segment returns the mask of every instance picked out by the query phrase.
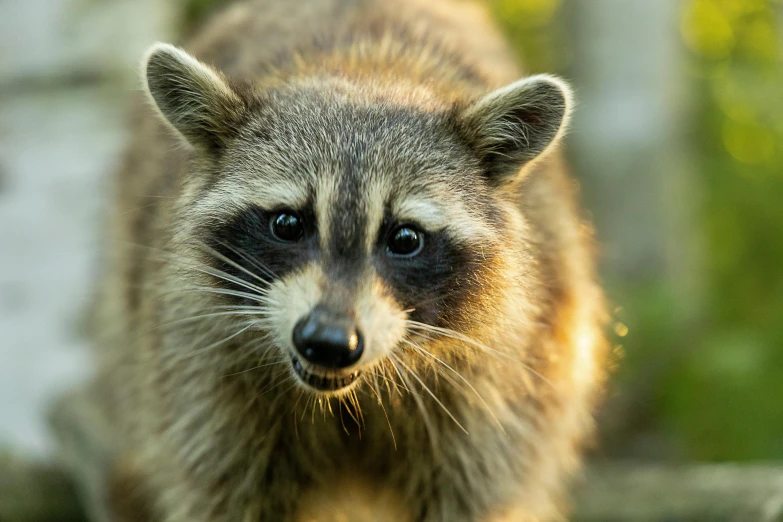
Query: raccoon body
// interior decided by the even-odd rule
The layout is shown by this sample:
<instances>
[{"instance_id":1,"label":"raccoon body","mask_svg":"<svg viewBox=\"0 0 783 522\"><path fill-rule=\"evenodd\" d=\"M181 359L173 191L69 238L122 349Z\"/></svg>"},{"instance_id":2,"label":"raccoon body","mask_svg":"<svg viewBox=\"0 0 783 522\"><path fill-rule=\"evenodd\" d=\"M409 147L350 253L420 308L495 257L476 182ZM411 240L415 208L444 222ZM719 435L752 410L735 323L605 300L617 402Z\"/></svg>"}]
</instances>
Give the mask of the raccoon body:
<instances>
[{"instance_id":1,"label":"raccoon body","mask_svg":"<svg viewBox=\"0 0 783 522\"><path fill-rule=\"evenodd\" d=\"M578 466L580 447L592 428L591 413L603 375L602 294L594 280L589 233L574 204L572 184L555 149L568 120L571 102L568 86L550 76L521 77L509 53L481 8L461 2L346 0L269 1L239 4L220 15L184 50L163 43L152 47L142 66L148 102L137 106L129 155L119 176L105 276L99 286L97 353L101 365L92 394L110 428L113 460L106 482L134 488L138 505L130 520L197 521L391 520L467 522L561 520L563 488Z\"/></svg>"}]
</instances>

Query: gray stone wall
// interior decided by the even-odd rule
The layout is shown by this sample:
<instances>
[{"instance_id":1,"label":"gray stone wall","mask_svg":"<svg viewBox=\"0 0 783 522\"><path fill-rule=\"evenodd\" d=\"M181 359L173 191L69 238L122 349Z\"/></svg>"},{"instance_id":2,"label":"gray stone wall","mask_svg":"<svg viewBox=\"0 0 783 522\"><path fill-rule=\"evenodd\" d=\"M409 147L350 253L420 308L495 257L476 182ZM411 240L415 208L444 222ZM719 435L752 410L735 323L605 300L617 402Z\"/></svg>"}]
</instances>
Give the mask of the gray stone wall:
<instances>
[{"instance_id":1,"label":"gray stone wall","mask_svg":"<svg viewBox=\"0 0 783 522\"><path fill-rule=\"evenodd\" d=\"M51 447L44 425L44 412L54 395L89 375L90 361L78 324L92 288L109 180L124 142L125 106L136 84L137 64L146 46L157 40L170 38L175 2L160 0L0 0L0 448L44 456Z\"/></svg>"}]
</instances>

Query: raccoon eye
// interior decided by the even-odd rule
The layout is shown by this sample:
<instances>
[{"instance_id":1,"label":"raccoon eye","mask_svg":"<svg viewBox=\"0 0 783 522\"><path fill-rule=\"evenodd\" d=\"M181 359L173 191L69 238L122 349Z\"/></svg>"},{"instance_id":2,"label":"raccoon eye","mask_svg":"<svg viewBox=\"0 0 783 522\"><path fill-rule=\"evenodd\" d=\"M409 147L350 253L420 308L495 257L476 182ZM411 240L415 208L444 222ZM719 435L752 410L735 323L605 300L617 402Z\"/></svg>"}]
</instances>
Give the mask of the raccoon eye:
<instances>
[{"instance_id":1,"label":"raccoon eye","mask_svg":"<svg viewBox=\"0 0 783 522\"><path fill-rule=\"evenodd\" d=\"M423 249L423 234L408 226L401 226L393 231L387 243L387 252L391 255L397 257L412 257L418 254Z\"/></svg>"},{"instance_id":2,"label":"raccoon eye","mask_svg":"<svg viewBox=\"0 0 783 522\"><path fill-rule=\"evenodd\" d=\"M291 211L284 211L272 216L270 223L270 229L273 235L279 240L289 242L295 242L300 240L304 234L304 227L301 218Z\"/></svg>"}]
</instances>

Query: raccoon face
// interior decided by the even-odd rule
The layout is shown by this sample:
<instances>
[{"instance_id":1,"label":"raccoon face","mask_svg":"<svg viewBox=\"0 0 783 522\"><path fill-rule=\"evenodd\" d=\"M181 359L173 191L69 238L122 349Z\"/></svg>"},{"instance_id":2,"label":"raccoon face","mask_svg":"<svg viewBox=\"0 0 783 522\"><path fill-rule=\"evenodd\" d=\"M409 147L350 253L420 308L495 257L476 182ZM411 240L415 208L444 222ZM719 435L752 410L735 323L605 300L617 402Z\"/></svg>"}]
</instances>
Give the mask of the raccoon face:
<instances>
[{"instance_id":1,"label":"raccoon face","mask_svg":"<svg viewBox=\"0 0 783 522\"><path fill-rule=\"evenodd\" d=\"M558 139L568 114L569 94L560 80L535 76L494 92L477 101L405 103L398 91L331 77L291 79L264 90L238 86L177 48L161 44L152 49L145 64L148 92L164 118L194 148L194 171L182 197L181 235L205 243L216 277L206 283L217 288L236 310L246 310L254 330L267 337L301 386L319 393L344 393L361 380L362 373L389 362L405 365L410 336L420 334L418 347L434 344L440 332L465 332L478 323L501 326L496 317L502 301L520 288L527 259L520 242L525 224L508 187L521 177L519 172Z\"/></svg>"}]
</instances>

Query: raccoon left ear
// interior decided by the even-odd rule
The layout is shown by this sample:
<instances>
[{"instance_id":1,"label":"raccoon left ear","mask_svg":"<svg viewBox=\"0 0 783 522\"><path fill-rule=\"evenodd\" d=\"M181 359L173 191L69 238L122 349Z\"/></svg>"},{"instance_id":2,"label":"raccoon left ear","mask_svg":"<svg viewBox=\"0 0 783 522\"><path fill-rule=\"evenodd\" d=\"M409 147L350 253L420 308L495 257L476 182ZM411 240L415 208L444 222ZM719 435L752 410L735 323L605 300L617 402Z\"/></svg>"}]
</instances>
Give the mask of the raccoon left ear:
<instances>
[{"instance_id":1,"label":"raccoon left ear","mask_svg":"<svg viewBox=\"0 0 783 522\"><path fill-rule=\"evenodd\" d=\"M246 103L237 91L222 74L180 49L169 44L159 43L151 47L143 63L143 72L146 90L164 118L192 145L203 150L212 151L222 149L234 134L246 108Z\"/></svg>"},{"instance_id":2,"label":"raccoon left ear","mask_svg":"<svg viewBox=\"0 0 783 522\"><path fill-rule=\"evenodd\" d=\"M563 81L550 75L536 75L518 81L490 93L467 108L461 115L461 125L469 142L479 157L488 176L495 182L515 176L521 168L544 153L559 140L568 124L572 102L571 88Z\"/></svg>"}]
</instances>

